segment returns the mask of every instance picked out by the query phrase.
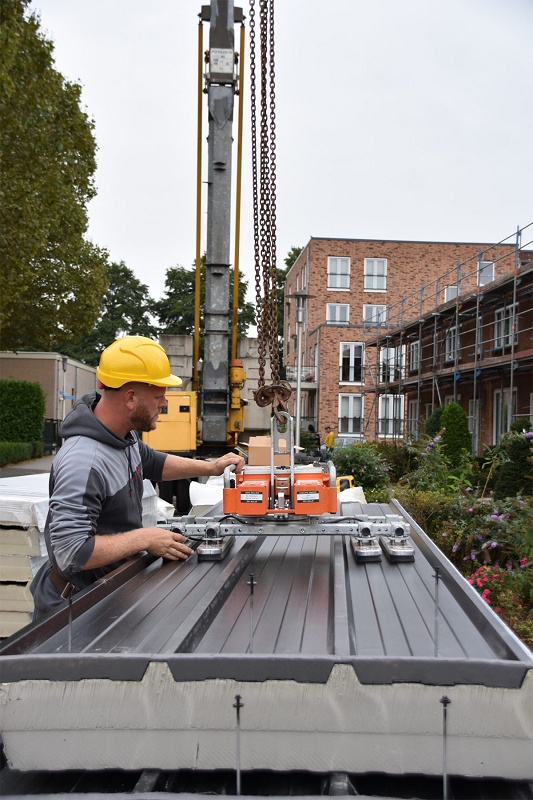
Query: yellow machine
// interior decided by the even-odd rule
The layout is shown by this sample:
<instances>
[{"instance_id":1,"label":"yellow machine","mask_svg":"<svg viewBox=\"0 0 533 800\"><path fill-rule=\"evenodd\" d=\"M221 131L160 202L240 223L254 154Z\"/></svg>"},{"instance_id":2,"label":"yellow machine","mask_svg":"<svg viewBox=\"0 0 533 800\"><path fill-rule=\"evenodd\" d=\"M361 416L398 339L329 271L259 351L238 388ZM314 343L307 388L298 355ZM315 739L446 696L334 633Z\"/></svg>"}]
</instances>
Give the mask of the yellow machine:
<instances>
[{"instance_id":1,"label":"yellow machine","mask_svg":"<svg viewBox=\"0 0 533 800\"><path fill-rule=\"evenodd\" d=\"M341 476L336 478L336 485L337 491L342 491L346 489L354 487L354 480L353 476Z\"/></svg>"},{"instance_id":2,"label":"yellow machine","mask_svg":"<svg viewBox=\"0 0 533 800\"><path fill-rule=\"evenodd\" d=\"M197 392L186 392L178 390L167 390L166 397L169 407L160 414L155 430L143 433L142 438L145 443L154 449L166 452L178 452L182 454L192 454L196 452L197 446L196 430L197 412Z\"/></svg>"}]
</instances>

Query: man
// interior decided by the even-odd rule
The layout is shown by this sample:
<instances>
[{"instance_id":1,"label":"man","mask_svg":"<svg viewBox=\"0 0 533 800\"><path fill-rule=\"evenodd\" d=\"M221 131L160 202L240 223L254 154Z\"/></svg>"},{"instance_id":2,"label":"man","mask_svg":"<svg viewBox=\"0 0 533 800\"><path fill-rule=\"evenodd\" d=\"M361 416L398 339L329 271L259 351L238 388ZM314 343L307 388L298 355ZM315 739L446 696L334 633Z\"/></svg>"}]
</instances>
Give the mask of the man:
<instances>
[{"instance_id":1,"label":"man","mask_svg":"<svg viewBox=\"0 0 533 800\"><path fill-rule=\"evenodd\" d=\"M82 397L63 421L60 433L65 441L53 462L50 477L50 498L45 537L49 560L40 568L31 585L35 603L35 619L63 602L69 595L89 585L118 566L126 559L142 551L171 560L186 559L193 551L184 544L185 538L180 534L156 527L142 527L143 479L164 480L219 475L232 463L238 473L244 466L243 458L231 452L212 462L185 458L154 451L140 440L136 432L154 430L160 412L167 407L165 388L181 386L181 379L170 373L170 364L163 348L147 337L129 336L117 340L103 351L96 373L99 391Z\"/></svg>"},{"instance_id":2,"label":"man","mask_svg":"<svg viewBox=\"0 0 533 800\"><path fill-rule=\"evenodd\" d=\"M327 455L331 457L335 442L335 437L332 428L327 425L325 429L327 433L324 444L325 444Z\"/></svg>"}]
</instances>

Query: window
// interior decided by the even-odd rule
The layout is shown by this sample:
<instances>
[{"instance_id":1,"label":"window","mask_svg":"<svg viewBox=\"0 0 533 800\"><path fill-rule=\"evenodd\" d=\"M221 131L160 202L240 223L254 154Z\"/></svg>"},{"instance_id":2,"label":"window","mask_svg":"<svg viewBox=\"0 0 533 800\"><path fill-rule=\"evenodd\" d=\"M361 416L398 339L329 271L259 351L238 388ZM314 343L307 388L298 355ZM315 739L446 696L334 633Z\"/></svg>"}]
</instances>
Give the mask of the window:
<instances>
[{"instance_id":1,"label":"window","mask_svg":"<svg viewBox=\"0 0 533 800\"><path fill-rule=\"evenodd\" d=\"M380 349L380 382L386 382L396 381L405 376L405 345L400 346Z\"/></svg>"},{"instance_id":2,"label":"window","mask_svg":"<svg viewBox=\"0 0 533 800\"><path fill-rule=\"evenodd\" d=\"M360 434L362 431L363 413L362 415L363 403L362 395L346 394L341 394L339 397L339 434Z\"/></svg>"},{"instance_id":3,"label":"window","mask_svg":"<svg viewBox=\"0 0 533 800\"><path fill-rule=\"evenodd\" d=\"M360 343L340 343L340 360L339 381L342 383L361 383L363 379L363 345Z\"/></svg>"},{"instance_id":4,"label":"window","mask_svg":"<svg viewBox=\"0 0 533 800\"><path fill-rule=\"evenodd\" d=\"M350 308L349 304L340 304L328 303L326 306L326 321L330 324L336 323L337 324L349 324L349 312Z\"/></svg>"},{"instance_id":5,"label":"window","mask_svg":"<svg viewBox=\"0 0 533 800\"><path fill-rule=\"evenodd\" d=\"M386 319L386 305L377 305L365 304L363 307L363 323L365 327L375 327L384 326Z\"/></svg>"},{"instance_id":6,"label":"window","mask_svg":"<svg viewBox=\"0 0 533 800\"><path fill-rule=\"evenodd\" d=\"M471 435L472 449L472 454L477 454L478 448L479 418L479 411L480 407L479 403L479 399L469 399L468 404L468 429Z\"/></svg>"},{"instance_id":7,"label":"window","mask_svg":"<svg viewBox=\"0 0 533 800\"><path fill-rule=\"evenodd\" d=\"M349 290L350 286L350 259L346 257L328 257L328 266L327 289L334 289Z\"/></svg>"},{"instance_id":8,"label":"window","mask_svg":"<svg viewBox=\"0 0 533 800\"><path fill-rule=\"evenodd\" d=\"M494 263L486 261L478 261L478 285L483 286L489 283L494 280Z\"/></svg>"},{"instance_id":9,"label":"window","mask_svg":"<svg viewBox=\"0 0 533 800\"><path fill-rule=\"evenodd\" d=\"M388 395L382 395L379 399L379 436L391 435L398 436L403 435L404 425L404 395Z\"/></svg>"},{"instance_id":10,"label":"window","mask_svg":"<svg viewBox=\"0 0 533 800\"><path fill-rule=\"evenodd\" d=\"M458 285L447 285L444 290L444 301L447 302L457 297L458 293Z\"/></svg>"},{"instance_id":11,"label":"window","mask_svg":"<svg viewBox=\"0 0 533 800\"><path fill-rule=\"evenodd\" d=\"M418 440L420 431L419 406L418 400L410 400L408 406L408 430L409 438L414 441Z\"/></svg>"},{"instance_id":12,"label":"window","mask_svg":"<svg viewBox=\"0 0 533 800\"><path fill-rule=\"evenodd\" d=\"M364 291L386 291L387 285L387 259L364 258Z\"/></svg>"},{"instance_id":13,"label":"window","mask_svg":"<svg viewBox=\"0 0 533 800\"><path fill-rule=\"evenodd\" d=\"M498 444L501 435L509 430L511 422L516 411L516 389L513 390L512 403L511 398L510 389L494 390L493 415L494 413L493 424L493 444Z\"/></svg>"},{"instance_id":14,"label":"window","mask_svg":"<svg viewBox=\"0 0 533 800\"><path fill-rule=\"evenodd\" d=\"M517 325L518 319L516 313L516 303L495 312L494 335L494 347L497 348L511 347L513 340L513 326L514 328L514 343L517 344L518 340L518 334Z\"/></svg>"},{"instance_id":15,"label":"window","mask_svg":"<svg viewBox=\"0 0 533 800\"><path fill-rule=\"evenodd\" d=\"M447 331L445 335L445 361L455 361L456 353L459 355L459 338L457 326L451 326Z\"/></svg>"},{"instance_id":16,"label":"window","mask_svg":"<svg viewBox=\"0 0 533 800\"><path fill-rule=\"evenodd\" d=\"M409 368L411 372L418 371L420 366L420 341L418 340L410 343L409 362Z\"/></svg>"}]
</instances>

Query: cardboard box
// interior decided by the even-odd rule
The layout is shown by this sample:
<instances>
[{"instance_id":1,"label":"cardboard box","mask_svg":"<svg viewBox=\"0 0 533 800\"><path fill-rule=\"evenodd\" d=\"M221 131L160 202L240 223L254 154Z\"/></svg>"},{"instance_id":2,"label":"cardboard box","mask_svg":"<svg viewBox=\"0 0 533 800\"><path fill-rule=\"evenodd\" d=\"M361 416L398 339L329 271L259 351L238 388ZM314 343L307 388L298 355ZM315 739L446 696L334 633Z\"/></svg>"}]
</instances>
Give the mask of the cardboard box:
<instances>
[{"instance_id":1,"label":"cardboard box","mask_svg":"<svg viewBox=\"0 0 533 800\"><path fill-rule=\"evenodd\" d=\"M271 460L271 436L256 436L250 437L248 447L248 464L251 466L270 466ZM278 453L274 455L274 462L275 466L290 466L290 452L285 453ZM286 440L280 439L280 446Z\"/></svg>"}]
</instances>

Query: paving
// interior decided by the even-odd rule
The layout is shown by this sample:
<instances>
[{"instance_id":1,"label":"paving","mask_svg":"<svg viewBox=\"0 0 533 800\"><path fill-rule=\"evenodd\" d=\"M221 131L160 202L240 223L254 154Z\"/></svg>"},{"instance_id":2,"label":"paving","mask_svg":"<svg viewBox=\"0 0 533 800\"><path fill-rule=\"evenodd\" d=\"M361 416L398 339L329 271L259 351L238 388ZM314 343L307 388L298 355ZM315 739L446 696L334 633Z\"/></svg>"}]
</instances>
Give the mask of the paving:
<instances>
[{"instance_id":1,"label":"paving","mask_svg":"<svg viewBox=\"0 0 533 800\"><path fill-rule=\"evenodd\" d=\"M40 473L49 473L55 456L49 455L43 457L4 466L0 468L0 478L16 477Z\"/></svg>"}]
</instances>

